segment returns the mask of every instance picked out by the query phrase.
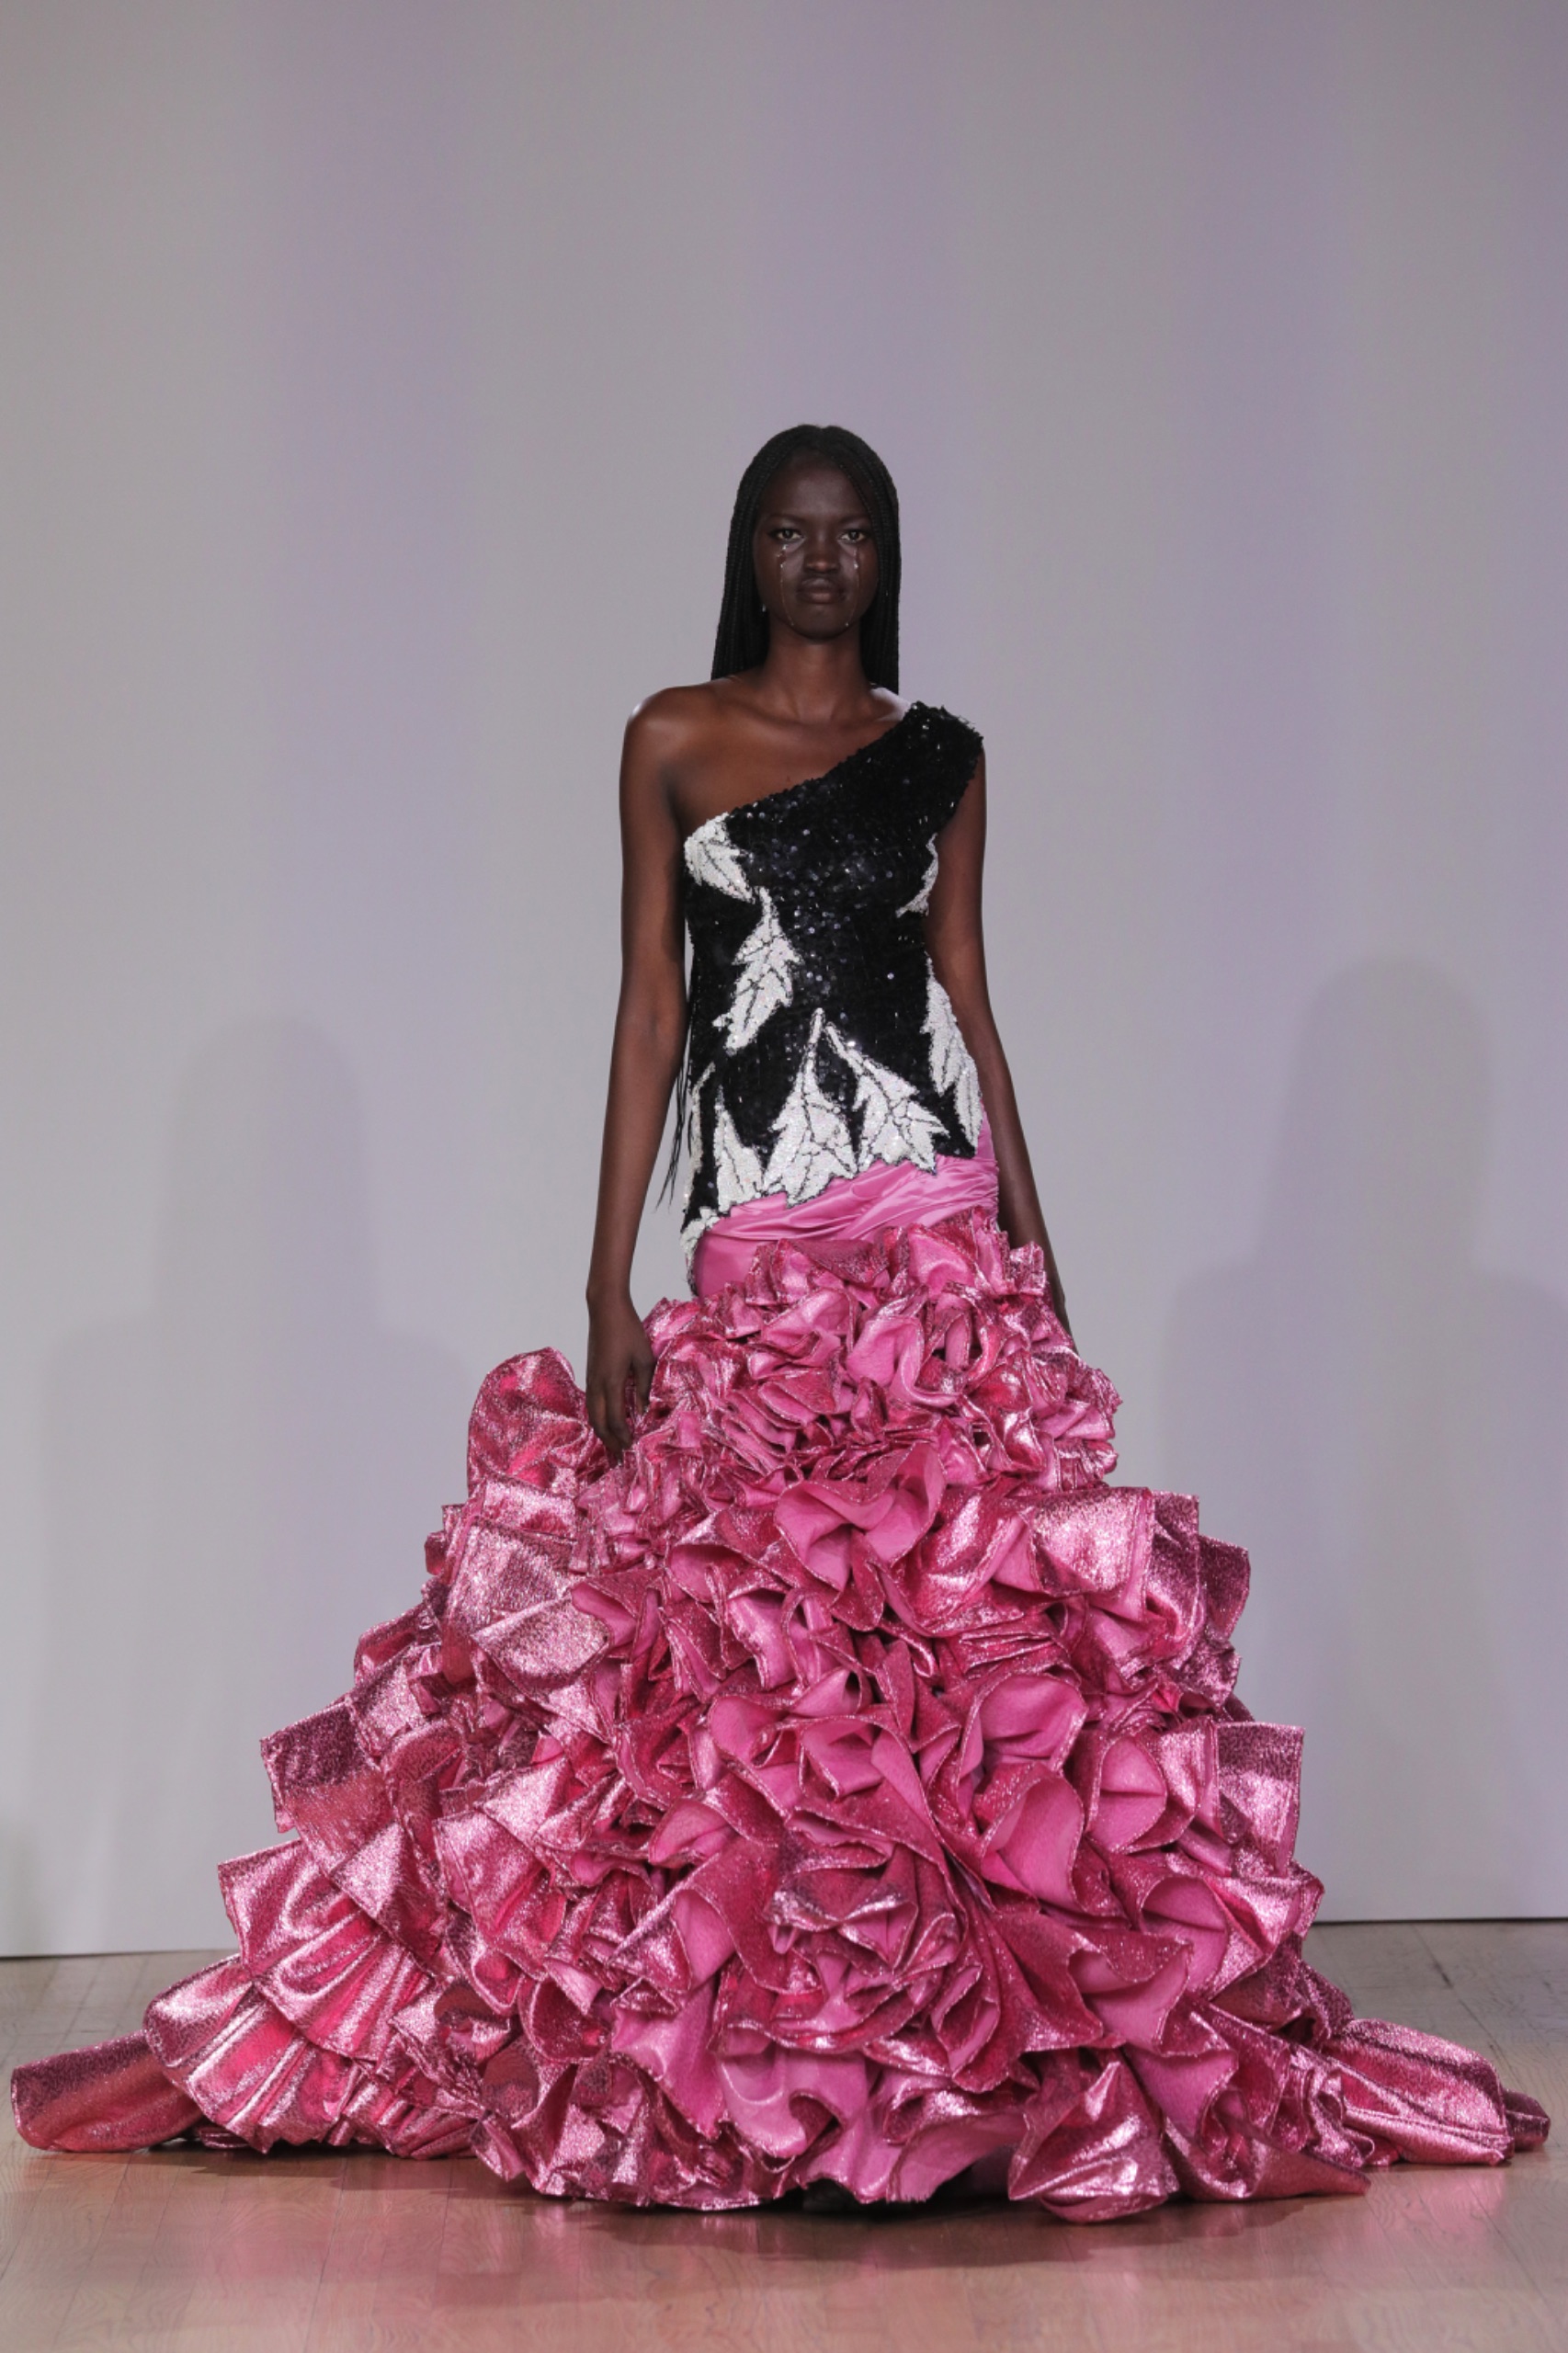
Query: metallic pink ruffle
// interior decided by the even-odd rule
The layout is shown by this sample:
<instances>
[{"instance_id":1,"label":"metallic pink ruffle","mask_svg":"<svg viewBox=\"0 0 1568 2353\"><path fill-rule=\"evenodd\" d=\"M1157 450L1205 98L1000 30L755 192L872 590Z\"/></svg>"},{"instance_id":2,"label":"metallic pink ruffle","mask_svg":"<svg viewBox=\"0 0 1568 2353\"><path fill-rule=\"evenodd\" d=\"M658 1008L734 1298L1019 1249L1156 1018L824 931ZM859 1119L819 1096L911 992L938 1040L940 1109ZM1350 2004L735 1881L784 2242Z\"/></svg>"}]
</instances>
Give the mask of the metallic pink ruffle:
<instances>
[{"instance_id":1,"label":"metallic pink ruffle","mask_svg":"<svg viewBox=\"0 0 1568 2353\"><path fill-rule=\"evenodd\" d=\"M18 2069L13 2097L24 2136L53 2148L132 2147L189 2129L213 2143L360 2142L414 2156L472 2149L499 2174L547 2192L713 2209L755 2202L825 2177L866 2199L922 2200L960 2171L1077 2220L1132 2214L1178 2192L1219 2200L1350 2189L1391 2160L1496 2163L1545 2137L1546 2118L1469 2051L1351 2014L1301 1955L1320 1885L1293 1860L1301 1735L1252 1721L1231 1695L1245 1555L1200 1535L1190 1499L1111 1486L1113 1391L1076 1357L1048 1306L1038 1252L1016 1253L975 1213L822 1254L776 1241L717 1296L657 1309L653 1399L625 1462L608 1471L567 1367L552 1351L512 1360L485 1381L471 1427L469 1502L447 1514L418 1607L364 1639L350 1695L265 1745L286 1845L227 1865L222 1879L241 1952L158 1998L142 2036Z\"/></svg>"}]
</instances>

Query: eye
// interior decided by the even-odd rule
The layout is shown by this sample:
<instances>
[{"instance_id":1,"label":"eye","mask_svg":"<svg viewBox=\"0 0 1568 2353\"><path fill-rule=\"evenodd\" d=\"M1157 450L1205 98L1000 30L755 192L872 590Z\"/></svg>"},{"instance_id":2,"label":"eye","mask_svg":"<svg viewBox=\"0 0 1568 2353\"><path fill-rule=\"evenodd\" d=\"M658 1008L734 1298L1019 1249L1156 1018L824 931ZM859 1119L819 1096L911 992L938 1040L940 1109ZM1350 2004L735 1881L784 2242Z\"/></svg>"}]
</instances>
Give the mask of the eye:
<instances>
[{"instance_id":1,"label":"eye","mask_svg":"<svg viewBox=\"0 0 1568 2353\"><path fill-rule=\"evenodd\" d=\"M856 526L846 528L842 536L846 540L858 545L870 539L870 532L864 527Z\"/></svg>"},{"instance_id":2,"label":"eye","mask_svg":"<svg viewBox=\"0 0 1568 2353\"><path fill-rule=\"evenodd\" d=\"M782 542L798 539L801 535L795 527L787 525L772 527L769 536L776 540Z\"/></svg>"}]
</instances>

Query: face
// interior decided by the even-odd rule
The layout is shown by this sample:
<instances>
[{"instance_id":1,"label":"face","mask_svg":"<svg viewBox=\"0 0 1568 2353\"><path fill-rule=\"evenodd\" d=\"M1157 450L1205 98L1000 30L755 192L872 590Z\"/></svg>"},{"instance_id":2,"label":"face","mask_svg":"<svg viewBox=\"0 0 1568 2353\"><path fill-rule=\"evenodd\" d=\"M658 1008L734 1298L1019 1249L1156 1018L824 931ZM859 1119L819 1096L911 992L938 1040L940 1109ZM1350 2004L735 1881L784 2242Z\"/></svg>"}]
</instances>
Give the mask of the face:
<instances>
[{"instance_id":1,"label":"face","mask_svg":"<svg viewBox=\"0 0 1568 2353\"><path fill-rule=\"evenodd\" d=\"M763 605L772 619L804 639L824 642L849 633L869 607L878 585L878 556L869 517L851 481L824 459L807 454L787 464L766 488L753 544L756 581Z\"/></svg>"}]
</instances>

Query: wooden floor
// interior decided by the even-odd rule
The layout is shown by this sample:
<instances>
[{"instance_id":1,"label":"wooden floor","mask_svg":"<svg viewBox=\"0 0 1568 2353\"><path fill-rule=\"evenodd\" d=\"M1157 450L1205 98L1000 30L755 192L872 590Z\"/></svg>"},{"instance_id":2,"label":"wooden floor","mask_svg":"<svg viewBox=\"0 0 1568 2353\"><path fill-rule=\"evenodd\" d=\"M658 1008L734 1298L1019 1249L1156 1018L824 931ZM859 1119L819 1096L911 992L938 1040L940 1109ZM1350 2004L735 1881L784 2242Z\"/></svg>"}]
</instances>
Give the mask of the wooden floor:
<instances>
[{"instance_id":1,"label":"wooden floor","mask_svg":"<svg viewBox=\"0 0 1568 2353\"><path fill-rule=\"evenodd\" d=\"M425 2353L629 2353L648 2346L691 2353L1187 2353L1269 2347L1299 2353L1568 2353L1568 2146L1549 2147L1503 2170L1396 2171L1359 2198L1223 2208L1174 2205L1145 2220L1100 2227L1062 2226L1032 2211L962 2211L881 2222L760 2213L721 2217L640 2214L508 2193L472 2160L419 2165L331 2153L239 2158L182 2148L124 2159L40 2156L18 2143L6 2117L0 2150L0 2347L6 2353L111 2347L305 2353L405 2347ZM1330 1927L1313 1932L1312 1958L1347 1988L1363 2012L1404 2019L1488 2051L1509 2078L1568 2117L1568 1925L1465 1924ZM159 1955L0 1962L0 2057L9 2062L129 2029L152 1993L205 1956Z\"/></svg>"}]
</instances>

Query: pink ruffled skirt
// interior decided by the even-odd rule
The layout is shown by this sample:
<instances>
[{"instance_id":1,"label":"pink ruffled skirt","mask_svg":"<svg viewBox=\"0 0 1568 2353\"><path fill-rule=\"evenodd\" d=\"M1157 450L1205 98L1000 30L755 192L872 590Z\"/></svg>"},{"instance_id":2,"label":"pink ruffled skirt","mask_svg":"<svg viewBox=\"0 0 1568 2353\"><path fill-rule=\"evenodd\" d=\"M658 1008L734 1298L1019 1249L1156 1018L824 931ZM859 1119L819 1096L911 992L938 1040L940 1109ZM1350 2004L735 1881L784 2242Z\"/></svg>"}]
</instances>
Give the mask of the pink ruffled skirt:
<instances>
[{"instance_id":1,"label":"pink ruffled skirt","mask_svg":"<svg viewBox=\"0 0 1568 2353\"><path fill-rule=\"evenodd\" d=\"M130 2149L187 2133L213 2145L358 2142L413 2157L473 2152L503 2179L552 2194L711 2209L752 2204L826 2179L866 2200L923 2200L956 2176L1083 2221L1134 2214L1180 2192L1211 2200L1353 2190L1391 2161L1495 2164L1545 2138L1546 2117L1469 2050L1353 2015L1301 1953L1321 1886L1293 1858L1301 1734L1254 1722L1232 1694L1246 1556L1201 1534L1191 1499L1111 1485L1113 1389L1080 1359L1051 1311L1037 1251L1010 1252L996 1228L990 1155L847 1181L801 1210L754 1203L703 1238L694 1299L653 1311L653 1396L623 1462L608 1468L567 1364L553 1350L512 1359L485 1381L471 1423L469 1495L431 1540L422 1598L362 1641L348 1696L264 1744L285 1843L222 1867L239 1951L154 2000L141 2034L17 2070L12 2097L24 2137L52 2149Z\"/></svg>"}]
</instances>

